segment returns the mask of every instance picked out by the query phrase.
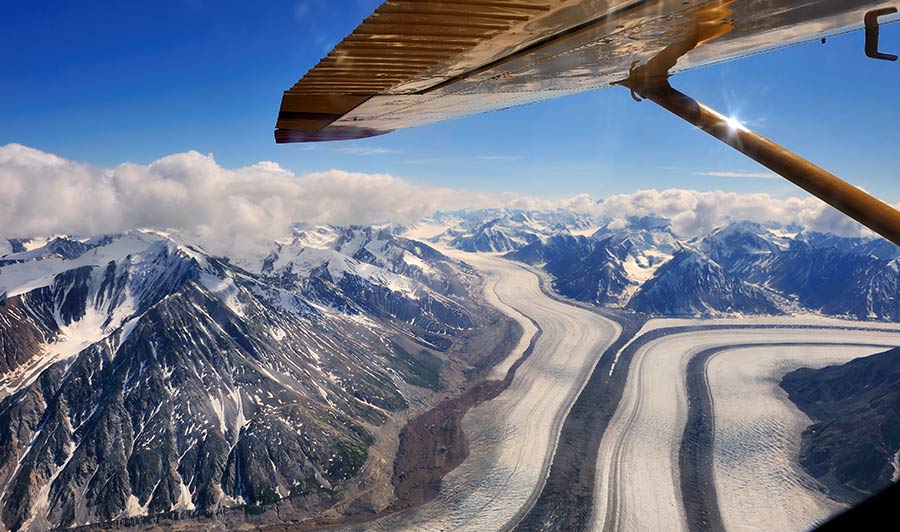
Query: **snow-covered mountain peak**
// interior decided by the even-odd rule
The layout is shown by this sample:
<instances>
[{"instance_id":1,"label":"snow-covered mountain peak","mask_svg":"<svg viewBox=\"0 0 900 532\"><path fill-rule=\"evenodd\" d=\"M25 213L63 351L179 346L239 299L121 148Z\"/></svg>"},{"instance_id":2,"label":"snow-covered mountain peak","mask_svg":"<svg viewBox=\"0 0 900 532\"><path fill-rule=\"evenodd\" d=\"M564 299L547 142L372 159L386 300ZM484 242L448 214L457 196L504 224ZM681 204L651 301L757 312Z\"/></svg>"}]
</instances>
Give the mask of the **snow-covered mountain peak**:
<instances>
[{"instance_id":1,"label":"snow-covered mountain peak","mask_svg":"<svg viewBox=\"0 0 900 532\"><path fill-rule=\"evenodd\" d=\"M759 224L748 222L739 222L715 230L700 241L700 249L714 260L723 265L739 267L741 263L759 256L771 254L780 250L788 249L794 241Z\"/></svg>"},{"instance_id":2,"label":"snow-covered mountain peak","mask_svg":"<svg viewBox=\"0 0 900 532\"><path fill-rule=\"evenodd\" d=\"M295 245L319 248L328 248L333 247L334 242L340 237L340 231L332 226L324 225L307 226L299 223L294 229L292 238L282 243L286 244L291 243Z\"/></svg>"},{"instance_id":3,"label":"snow-covered mountain peak","mask_svg":"<svg viewBox=\"0 0 900 532\"><path fill-rule=\"evenodd\" d=\"M109 263L137 265L162 253L169 255L177 254L182 250L181 246L158 235L138 232L130 232L119 235L111 235L82 241L53 239L49 241L42 247L19 253L8 254L0 260L0 292L12 296L51 284L56 276L63 272L79 268L105 268ZM194 252L185 252L182 256L187 258Z\"/></svg>"}]
</instances>

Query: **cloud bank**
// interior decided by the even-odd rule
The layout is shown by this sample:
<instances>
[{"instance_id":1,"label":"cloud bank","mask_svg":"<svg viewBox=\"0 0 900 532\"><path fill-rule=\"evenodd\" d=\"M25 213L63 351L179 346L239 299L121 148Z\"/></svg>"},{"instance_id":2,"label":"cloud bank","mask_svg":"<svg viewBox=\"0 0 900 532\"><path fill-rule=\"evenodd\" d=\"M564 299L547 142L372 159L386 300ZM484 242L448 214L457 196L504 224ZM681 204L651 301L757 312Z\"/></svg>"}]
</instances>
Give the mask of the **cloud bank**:
<instances>
[{"instance_id":1,"label":"cloud bank","mask_svg":"<svg viewBox=\"0 0 900 532\"><path fill-rule=\"evenodd\" d=\"M353 173L336 170L297 176L270 161L238 169L224 169L209 155L191 152L167 156L148 165L127 163L108 169L95 168L21 145L9 144L0 149L0 237L17 238L56 234L95 235L139 228L175 229L199 239L210 251L222 253L287 236L294 221L345 225L389 221L412 223L442 207L465 207L467 193L446 189L418 186L390 175Z\"/></svg>"},{"instance_id":2,"label":"cloud bank","mask_svg":"<svg viewBox=\"0 0 900 532\"><path fill-rule=\"evenodd\" d=\"M868 229L814 197L778 199L765 194L743 194L719 191L702 192L692 190L671 189L662 191L654 190L641 190L634 193L611 196L599 203L595 212L600 215L616 219L631 216L657 215L671 219L674 231L686 236L702 235L717 227L736 221L747 220L760 223L771 222L800 226L808 230L828 232L844 236L861 236L869 234Z\"/></svg>"},{"instance_id":3,"label":"cloud bank","mask_svg":"<svg viewBox=\"0 0 900 532\"><path fill-rule=\"evenodd\" d=\"M706 171L704 172L691 172L692 175L707 177L745 178L752 179L781 179L781 177L772 172L755 172L733 171Z\"/></svg>"},{"instance_id":4,"label":"cloud bank","mask_svg":"<svg viewBox=\"0 0 900 532\"><path fill-rule=\"evenodd\" d=\"M391 221L408 225L438 210L492 207L527 209L562 209L612 218L652 214L672 218L675 230L687 236L700 234L732 220L777 221L845 235L860 235L862 227L814 198L777 199L764 194L744 194L682 190L645 190L613 196L598 201L585 194L562 200L525 197L518 194L497 194L417 185L391 175L353 173L335 170L297 176L273 162L262 162L239 169L222 168L211 155L189 152L168 156L147 165L127 163L109 169L97 168L15 143L0 147L0 238L20 238L61 234L89 236L139 228L174 229L195 238L210 251L223 254L261 246L290 234L291 223L299 221L343 225Z\"/></svg>"}]
</instances>

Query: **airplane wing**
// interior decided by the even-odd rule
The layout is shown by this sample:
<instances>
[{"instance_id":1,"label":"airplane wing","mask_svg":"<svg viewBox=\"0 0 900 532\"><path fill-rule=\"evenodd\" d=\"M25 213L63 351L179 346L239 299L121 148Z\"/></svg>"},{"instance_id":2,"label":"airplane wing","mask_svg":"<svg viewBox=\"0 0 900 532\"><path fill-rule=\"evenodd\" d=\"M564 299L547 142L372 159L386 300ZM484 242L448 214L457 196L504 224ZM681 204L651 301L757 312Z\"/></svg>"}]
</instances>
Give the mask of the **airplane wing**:
<instances>
[{"instance_id":1,"label":"airplane wing","mask_svg":"<svg viewBox=\"0 0 900 532\"><path fill-rule=\"evenodd\" d=\"M278 143L338 140L370 137L399 129L511 107L624 82L635 67L644 64L703 25L707 37L680 54L669 72L673 73L860 28L867 12L897 4L876 0L388 0L284 94L274 135Z\"/></svg>"}]
</instances>

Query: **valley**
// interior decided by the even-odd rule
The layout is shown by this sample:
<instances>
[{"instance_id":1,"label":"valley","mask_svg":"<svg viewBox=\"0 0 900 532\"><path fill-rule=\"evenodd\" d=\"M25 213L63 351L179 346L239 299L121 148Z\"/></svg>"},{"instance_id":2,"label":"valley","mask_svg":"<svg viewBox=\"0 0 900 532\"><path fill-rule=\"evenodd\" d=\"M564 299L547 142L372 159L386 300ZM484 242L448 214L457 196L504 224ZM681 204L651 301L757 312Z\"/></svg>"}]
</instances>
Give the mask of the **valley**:
<instances>
[{"instance_id":1,"label":"valley","mask_svg":"<svg viewBox=\"0 0 900 532\"><path fill-rule=\"evenodd\" d=\"M804 530L847 507L821 493L828 489L808 475L797 462L800 451L800 436L809 423L809 418L799 411L779 387L780 378L787 372L797 367L815 368L842 363L882 351L897 344L900 339L864 336L841 339L844 344L801 344L738 346L719 351L707 361L708 386L715 417L715 442L712 448L711 463L724 529L731 531L750 531L765 526L786 530ZM853 345L855 341L872 344Z\"/></svg>"},{"instance_id":2,"label":"valley","mask_svg":"<svg viewBox=\"0 0 900 532\"><path fill-rule=\"evenodd\" d=\"M484 255L453 254L482 271L499 277L493 289L498 299L513 316L524 322L532 319L542 332L528 358L519 366L509 387L496 398L473 409L463 418L463 426L470 448L469 457L444 478L436 498L419 507L389 516L353 530L485 530L502 529L513 525L539 494L547 473L563 420L606 348L617 338L620 329L615 323L593 312L559 302L546 296L541 290L536 275L506 260Z\"/></svg>"},{"instance_id":3,"label":"valley","mask_svg":"<svg viewBox=\"0 0 900 532\"><path fill-rule=\"evenodd\" d=\"M303 523L336 506L340 515L384 510L393 500L391 476L399 422L426 410L478 372L477 363L503 357L519 337L513 323L481 300L478 273L425 245L366 228L324 229L312 235L302 232L263 256L217 258L172 236L140 231L85 240L57 237L4 256L0 264L0 347L0 522L9 530L34 530L126 520L137 525L163 515L188 527L192 518L215 515L229 528L247 519L240 510L246 507L261 509L249 520L261 524L290 516Z\"/></svg>"},{"instance_id":4,"label":"valley","mask_svg":"<svg viewBox=\"0 0 900 532\"><path fill-rule=\"evenodd\" d=\"M440 214L412 228L389 225L344 227L296 225L292 236L231 257L215 257L176 234L138 231L85 239L62 236L11 243L0 262L0 519L7 530L39 532L54 526L84 525L101 530L313 530L324 526L348 530L750 530L761 514L784 530L801 530L844 507L841 496L825 496L833 477L813 478L798 457L811 422L778 385L791 370L840 363L900 345L898 253L871 240L845 238L739 222L690 239L673 232L667 220L651 216L609 221L561 211L482 211ZM895 445L889 437L878 457L881 483ZM771 494L778 494L778 507L767 508ZM839 278L846 291L829 291Z\"/></svg>"}]
</instances>

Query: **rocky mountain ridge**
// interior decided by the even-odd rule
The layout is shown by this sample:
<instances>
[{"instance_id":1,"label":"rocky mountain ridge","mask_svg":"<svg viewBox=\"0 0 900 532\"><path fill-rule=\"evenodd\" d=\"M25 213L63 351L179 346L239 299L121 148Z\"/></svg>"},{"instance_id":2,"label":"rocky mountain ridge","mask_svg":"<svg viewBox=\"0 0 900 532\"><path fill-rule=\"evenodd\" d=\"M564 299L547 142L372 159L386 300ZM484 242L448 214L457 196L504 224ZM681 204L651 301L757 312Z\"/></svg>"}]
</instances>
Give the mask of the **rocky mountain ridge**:
<instances>
[{"instance_id":1,"label":"rocky mountain ridge","mask_svg":"<svg viewBox=\"0 0 900 532\"><path fill-rule=\"evenodd\" d=\"M882 238L854 238L804 231L800 228L738 221L691 238L676 234L667 218L647 216L613 220L578 218L578 224L546 223L547 218L565 221L564 213L543 213L543 220L533 212L493 211L447 215L436 220L450 226L432 239L463 249L474 249L504 253L505 257L542 268L552 276L555 291L577 300L661 316L710 316L756 314L787 314L806 312L864 320L899 321L900 315L900 251Z\"/></svg>"},{"instance_id":2,"label":"rocky mountain ridge","mask_svg":"<svg viewBox=\"0 0 900 532\"><path fill-rule=\"evenodd\" d=\"M0 529L33 531L175 512L212 513L242 505L262 507L289 497L303 501L313 515L380 479L360 478L380 426L397 412L404 411L446 386L445 375L469 366L458 346L493 315L476 301L477 278L472 270L427 246L395 236L388 230L355 227L297 230L292 241L275 244L263 257L218 258L173 236L140 231L83 240L67 237L9 243L12 252L0 257L0 503Z\"/></svg>"}]
</instances>

